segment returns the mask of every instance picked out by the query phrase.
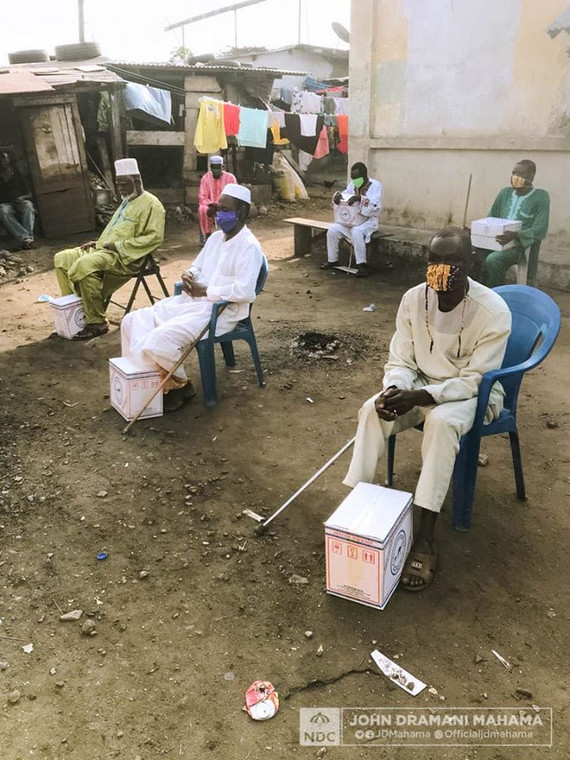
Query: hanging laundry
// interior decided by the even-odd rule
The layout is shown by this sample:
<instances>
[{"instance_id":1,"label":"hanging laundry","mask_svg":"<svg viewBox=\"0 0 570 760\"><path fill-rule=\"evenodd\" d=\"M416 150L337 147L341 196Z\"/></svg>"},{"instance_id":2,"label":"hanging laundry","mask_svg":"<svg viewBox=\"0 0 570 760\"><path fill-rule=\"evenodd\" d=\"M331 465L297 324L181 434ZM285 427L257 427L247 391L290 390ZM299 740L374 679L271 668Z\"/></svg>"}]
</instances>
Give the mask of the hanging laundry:
<instances>
[{"instance_id":1,"label":"hanging laundry","mask_svg":"<svg viewBox=\"0 0 570 760\"><path fill-rule=\"evenodd\" d=\"M338 123L339 137L338 150L342 153L348 153L348 115L342 114L337 116Z\"/></svg>"},{"instance_id":2,"label":"hanging laundry","mask_svg":"<svg viewBox=\"0 0 570 760\"><path fill-rule=\"evenodd\" d=\"M289 143L289 140L285 137L281 137L281 126L278 119L276 117L270 127L273 136L273 140L274 144L279 145L284 145ZM284 128L285 122L284 113L283 114L282 125Z\"/></svg>"},{"instance_id":3,"label":"hanging laundry","mask_svg":"<svg viewBox=\"0 0 570 760\"><path fill-rule=\"evenodd\" d=\"M129 82L124 89L125 109L130 112L136 112L136 116L151 123L155 123L155 119L168 124L172 122L171 107L171 93L166 90ZM145 118L148 116L152 117L149 119Z\"/></svg>"},{"instance_id":4,"label":"hanging laundry","mask_svg":"<svg viewBox=\"0 0 570 760\"><path fill-rule=\"evenodd\" d=\"M336 108L336 114L348 114L348 110L349 100L348 98L333 98Z\"/></svg>"},{"instance_id":5,"label":"hanging laundry","mask_svg":"<svg viewBox=\"0 0 570 760\"><path fill-rule=\"evenodd\" d=\"M324 114L336 114L336 107L335 98L326 96L323 99L323 110Z\"/></svg>"},{"instance_id":6,"label":"hanging laundry","mask_svg":"<svg viewBox=\"0 0 570 760\"><path fill-rule=\"evenodd\" d=\"M272 131L268 129L266 132L266 144L264 148L259 148L245 147L245 158L253 162L264 164L270 164L273 162L274 152L274 144Z\"/></svg>"},{"instance_id":7,"label":"hanging laundry","mask_svg":"<svg viewBox=\"0 0 570 760\"><path fill-rule=\"evenodd\" d=\"M299 114L300 126L300 132L301 136L312 137L316 135L317 116L313 114Z\"/></svg>"},{"instance_id":8,"label":"hanging laundry","mask_svg":"<svg viewBox=\"0 0 570 760\"><path fill-rule=\"evenodd\" d=\"M330 151L329 148L328 130L326 126L323 126L320 133L319 138L316 149L313 155L314 158L318 159L328 155Z\"/></svg>"},{"instance_id":9,"label":"hanging laundry","mask_svg":"<svg viewBox=\"0 0 570 760\"><path fill-rule=\"evenodd\" d=\"M301 135L300 114L289 114L285 113L286 135L290 142L300 149L308 153L312 156L315 151L320 133L323 127L324 121L322 116L317 116L316 128L314 136L305 136Z\"/></svg>"},{"instance_id":10,"label":"hanging laundry","mask_svg":"<svg viewBox=\"0 0 570 760\"><path fill-rule=\"evenodd\" d=\"M322 97L313 93L304 91L300 92L295 91L292 96L291 111L293 113L320 114L322 110Z\"/></svg>"},{"instance_id":11,"label":"hanging laundry","mask_svg":"<svg viewBox=\"0 0 570 760\"><path fill-rule=\"evenodd\" d=\"M198 152L206 154L216 153L220 149L227 149L227 142L224 125L224 106L223 102L209 99L203 99L200 103L200 107L194 140L194 144Z\"/></svg>"},{"instance_id":12,"label":"hanging laundry","mask_svg":"<svg viewBox=\"0 0 570 760\"><path fill-rule=\"evenodd\" d=\"M224 127L226 136L235 136L238 134L240 125L240 107L230 103L224 103Z\"/></svg>"},{"instance_id":13,"label":"hanging laundry","mask_svg":"<svg viewBox=\"0 0 570 760\"><path fill-rule=\"evenodd\" d=\"M298 163L299 167L302 172L306 171L313 159L312 155L302 150L299 150Z\"/></svg>"},{"instance_id":14,"label":"hanging laundry","mask_svg":"<svg viewBox=\"0 0 570 760\"><path fill-rule=\"evenodd\" d=\"M266 134L267 130L267 114L266 110L247 108L242 107L240 111L240 128L238 134L238 145L246 147L265 148L267 138Z\"/></svg>"}]
</instances>

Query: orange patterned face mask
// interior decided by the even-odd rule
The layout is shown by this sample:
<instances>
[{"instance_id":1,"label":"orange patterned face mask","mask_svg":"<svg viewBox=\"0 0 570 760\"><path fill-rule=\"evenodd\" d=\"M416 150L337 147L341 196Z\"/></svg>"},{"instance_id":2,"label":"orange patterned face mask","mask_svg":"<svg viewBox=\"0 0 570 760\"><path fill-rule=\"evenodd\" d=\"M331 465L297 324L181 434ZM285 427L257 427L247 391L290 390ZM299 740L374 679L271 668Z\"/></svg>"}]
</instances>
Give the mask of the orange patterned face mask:
<instances>
[{"instance_id":1,"label":"orange patterned face mask","mask_svg":"<svg viewBox=\"0 0 570 760\"><path fill-rule=\"evenodd\" d=\"M463 271L461 267L455 265L445 264L434 264L428 264L426 274L426 279L427 285L435 291L440 292L444 292L454 290L463 282Z\"/></svg>"},{"instance_id":2,"label":"orange patterned face mask","mask_svg":"<svg viewBox=\"0 0 570 760\"><path fill-rule=\"evenodd\" d=\"M511 174L511 185L514 189L518 189L523 188L529 184L525 178L520 176L516 174Z\"/></svg>"}]
</instances>

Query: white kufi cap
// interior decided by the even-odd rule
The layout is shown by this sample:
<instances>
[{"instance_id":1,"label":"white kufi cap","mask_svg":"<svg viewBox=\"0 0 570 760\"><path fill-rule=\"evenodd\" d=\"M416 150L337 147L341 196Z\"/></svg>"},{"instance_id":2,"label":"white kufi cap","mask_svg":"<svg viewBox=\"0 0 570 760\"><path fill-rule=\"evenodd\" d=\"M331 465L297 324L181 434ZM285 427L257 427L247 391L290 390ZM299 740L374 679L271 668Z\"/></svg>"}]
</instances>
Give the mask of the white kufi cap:
<instances>
[{"instance_id":1,"label":"white kufi cap","mask_svg":"<svg viewBox=\"0 0 570 760\"><path fill-rule=\"evenodd\" d=\"M226 185L223 189L221 194L228 196L233 197L246 203L251 205L251 193L249 189L242 185L231 183Z\"/></svg>"},{"instance_id":2,"label":"white kufi cap","mask_svg":"<svg viewBox=\"0 0 570 760\"><path fill-rule=\"evenodd\" d=\"M223 157L216 155L212 155L209 160L211 165L212 164L216 165L219 164L224 164Z\"/></svg>"},{"instance_id":3,"label":"white kufi cap","mask_svg":"<svg viewBox=\"0 0 570 760\"><path fill-rule=\"evenodd\" d=\"M138 164L136 159L132 158L125 158L114 161L115 170L116 176L127 176L140 175Z\"/></svg>"}]
</instances>

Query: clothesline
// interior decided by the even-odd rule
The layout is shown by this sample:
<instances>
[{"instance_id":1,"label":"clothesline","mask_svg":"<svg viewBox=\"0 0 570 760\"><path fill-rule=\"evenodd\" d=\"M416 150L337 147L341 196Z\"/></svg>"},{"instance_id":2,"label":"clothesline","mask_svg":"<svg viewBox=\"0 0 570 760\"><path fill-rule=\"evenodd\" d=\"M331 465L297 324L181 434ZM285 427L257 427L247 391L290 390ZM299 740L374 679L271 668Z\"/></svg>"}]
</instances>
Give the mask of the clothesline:
<instances>
[{"instance_id":1,"label":"clothesline","mask_svg":"<svg viewBox=\"0 0 570 760\"><path fill-rule=\"evenodd\" d=\"M204 154L212 154L228 148L228 137L235 137L239 146L246 148L247 157L260 163L272 163L274 146L291 143L299 149L307 166L313 158L320 158L329 153L332 147L346 154L348 146L348 115L292 113L277 110L249 108L205 96L199 100L200 107L194 140L195 149Z\"/></svg>"}]
</instances>

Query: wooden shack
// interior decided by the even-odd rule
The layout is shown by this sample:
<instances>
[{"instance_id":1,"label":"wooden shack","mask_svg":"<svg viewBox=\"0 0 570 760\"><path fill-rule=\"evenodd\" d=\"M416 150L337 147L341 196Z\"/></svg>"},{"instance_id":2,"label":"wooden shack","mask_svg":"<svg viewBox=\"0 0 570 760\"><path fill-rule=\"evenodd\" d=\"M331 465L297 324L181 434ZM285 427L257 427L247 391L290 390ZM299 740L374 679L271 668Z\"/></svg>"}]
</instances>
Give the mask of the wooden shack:
<instances>
[{"instance_id":1,"label":"wooden shack","mask_svg":"<svg viewBox=\"0 0 570 760\"><path fill-rule=\"evenodd\" d=\"M86 61L55 61L14 65L0 71L0 146L11 151L31 187L45 238L93 230L95 226L94 201L89 179L89 171L100 171L106 182L112 181L111 162L124 155L123 137L121 133L119 100L124 81L104 66L104 59L90 59ZM91 155L88 142L95 132L86 115L97 112L104 92L108 105L108 129L94 138L100 149L96 158Z\"/></svg>"}]
</instances>

